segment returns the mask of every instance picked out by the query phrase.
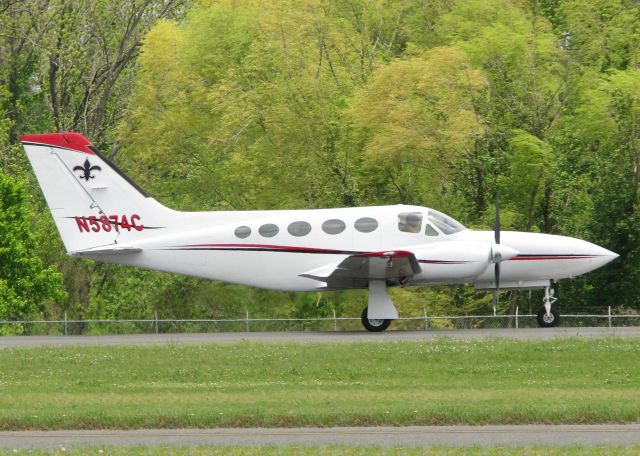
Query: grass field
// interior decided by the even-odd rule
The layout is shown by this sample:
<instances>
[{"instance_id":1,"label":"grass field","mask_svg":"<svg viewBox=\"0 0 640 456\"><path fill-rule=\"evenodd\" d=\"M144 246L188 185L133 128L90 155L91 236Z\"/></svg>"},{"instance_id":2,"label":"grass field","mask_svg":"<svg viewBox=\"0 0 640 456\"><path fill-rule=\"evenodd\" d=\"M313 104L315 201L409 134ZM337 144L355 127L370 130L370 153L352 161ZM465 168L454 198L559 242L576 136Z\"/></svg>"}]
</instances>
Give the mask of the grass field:
<instances>
[{"instance_id":1,"label":"grass field","mask_svg":"<svg viewBox=\"0 0 640 456\"><path fill-rule=\"evenodd\" d=\"M0 428L6 430L33 429L57 429L284 426L451 424L582 423L620 423L640 421L640 339L565 339L531 342L507 340L462 341L444 340L433 342L363 343L353 344L264 344L255 343L186 345L0 349Z\"/></svg>"},{"instance_id":2,"label":"grass field","mask_svg":"<svg viewBox=\"0 0 640 456\"><path fill-rule=\"evenodd\" d=\"M545 447L541 446L529 447L463 447L459 448L443 447L415 448L346 447L342 446L318 447L284 446L238 447L213 447L209 446L189 447L147 447L140 446L123 448L109 447L75 448L58 449L53 451L43 451L33 450L16 452L12 450L0 451L0 455L18 455L41 456L47 455L64 456L106 455L113 456L204 456L216 455L235 456L345 456L421 456L425 455L436 456L603 456L637 456L640 452L640 446L622 447L607 447L603 446L591 447L568 446L564 447Z\"/></svg>"}]
</instances>

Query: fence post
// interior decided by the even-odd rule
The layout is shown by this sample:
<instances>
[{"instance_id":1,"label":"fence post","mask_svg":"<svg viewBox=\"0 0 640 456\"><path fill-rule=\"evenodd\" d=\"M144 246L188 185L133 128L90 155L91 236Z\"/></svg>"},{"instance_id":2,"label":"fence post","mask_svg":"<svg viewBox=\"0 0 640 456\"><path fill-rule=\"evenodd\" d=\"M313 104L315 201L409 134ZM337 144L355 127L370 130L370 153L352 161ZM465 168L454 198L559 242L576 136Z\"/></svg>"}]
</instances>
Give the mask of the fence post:
<instances>
[{"instance_id":1,"label":"fence post","mask_svg":"<svg viewBox=\"0 0 640 456\"><path fill-rule=\"evenodd\" d=\"M519 313L519 308L517 305L515 315L515 326L517 330L519 327L518 319Z\"/></svg>"},{"instance_id":2,"label":"fence post","mask_svg":"<svg viewBox=\"0 0 640 456\"><path fill-rule=\"evenodd\" d=\"M426 308L423 308L424 318L424 329L425 331L428 330L428 318L426 310Z\"/></svg>"},{"instance_id":3,"label":"fence post","mask_svg":"<svg viewBox=\"0 0 640 456\"><path fill-rule=\"evenodd\" d=\"M333 309L333 313L334 331L335 333L337 330L337 324L336 313L335 309Z\"/></svg>"},{"instance_id":4,"label":"fence post","mask_svg":"<svg viewBox=\"0 0 640 456\"><path fill-rule=\"evenodd\" d=\"M612 325L611 310L611 306L608 306L608 325L610 329Z\"/></svg>"},{"instance_id":5,"label":"fence post","mask_svg":"<svg viewBox=\"0 0 640 456\"><path fill-rule=\"evenodd\" d=\"M157 311L154 311L154 315L155 321L154 320L155 330L155 334L157 334L159 333L158 322L158 318Z\"/></svg>"},{"instance_id":6,"label":"fence post","mask_svg":"<svg viewBox=\"0 0 640 456\"><path fill-rule=\"evenodd\" d=\"M64 335L67 336L68 334L68 327L67 314L68 313L64 312Z\"/></svg>"},{"instance_id":7,"label":"fence post","mask_svg":"<svg viewBox=\"0 0 640 456\"><path fill-rule=\"evenodd\" d=\"M249 312L247 308L246 310L246 332L250 332L249 321Z\"/></svg>"}]
</instances>

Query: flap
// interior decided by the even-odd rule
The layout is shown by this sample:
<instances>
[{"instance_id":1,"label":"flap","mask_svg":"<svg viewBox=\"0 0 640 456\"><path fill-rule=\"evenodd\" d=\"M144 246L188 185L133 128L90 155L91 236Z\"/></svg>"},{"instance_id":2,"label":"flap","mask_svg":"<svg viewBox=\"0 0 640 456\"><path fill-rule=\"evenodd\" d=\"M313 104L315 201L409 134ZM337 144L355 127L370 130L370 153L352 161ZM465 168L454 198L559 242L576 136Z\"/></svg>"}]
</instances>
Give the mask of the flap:
<instances>
[{"instance_id":1,"label":"flap","mask_svg":"<svg viewBox=\"0 0 640 456\"><path fill-rule=\"evenodd\" d=\"M402 283L421 272L421 268L413 252L398 250L394 251L370 252L355 254L350 256L338 263L332 263L300 274L301 277L305 277L320 281L326 282L328 288L349 286L358 287L367 286L369 280L388 280Z\"/></svg>"}]
</instances>

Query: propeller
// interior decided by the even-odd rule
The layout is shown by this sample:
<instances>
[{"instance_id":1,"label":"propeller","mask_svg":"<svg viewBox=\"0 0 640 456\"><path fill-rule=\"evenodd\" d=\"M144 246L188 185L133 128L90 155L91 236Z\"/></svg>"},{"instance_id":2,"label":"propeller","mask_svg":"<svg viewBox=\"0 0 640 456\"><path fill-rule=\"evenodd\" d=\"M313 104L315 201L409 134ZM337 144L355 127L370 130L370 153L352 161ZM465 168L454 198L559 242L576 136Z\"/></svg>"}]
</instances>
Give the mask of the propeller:
<instances>
[{"instance_id":1,"label":"propeller","mask_svg":"<svg viewBox=\"0 0 640 456\"><path fill-rule=\"evenodd\" d=\"M493 309L494 317L496 314L496 310L498 302L498 297L500 289L500 264L502 260L500 249L495 249L492 253L492 259L495 264L494 268L495 288L493 292ZM499 198L500 197L496 196L494 225L495 246L500 245L500 221Z\"/></svg>"},{"instance_id":2,"label":"propeller","mask_svg":"<svg viewBox=\"0 0 640 456\"><path fill-rule=\"evenodd\" d=\"M509 260L517 256L519 252L513 248L500 244L501 238L500 209L499 198L496 196L495 211L495 215L493 227L494 231L494 243L491 247L490 262L494 263L494 278L495 286L493 290L493 306L494 316L496 315L501 279L501 262Z\"/></svg>"}]
</instances>

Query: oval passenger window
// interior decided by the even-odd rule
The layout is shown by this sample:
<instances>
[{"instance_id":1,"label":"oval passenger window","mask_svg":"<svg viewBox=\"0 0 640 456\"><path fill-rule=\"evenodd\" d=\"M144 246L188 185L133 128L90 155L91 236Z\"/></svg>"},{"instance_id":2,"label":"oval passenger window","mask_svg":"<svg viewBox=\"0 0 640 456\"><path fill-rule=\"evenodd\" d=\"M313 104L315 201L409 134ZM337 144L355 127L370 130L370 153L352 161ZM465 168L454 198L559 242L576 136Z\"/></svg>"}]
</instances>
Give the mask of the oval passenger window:
<instances>
[{"instance_id":1,"label":"oval passenger window","mask_svg":"<svg viewBox=\"0 0 640 456\"><path fill-rule=\"evenodd\" d=\"M368 233L373 231L377 229L379 223L374 219L369 217L365 217L357 220L354 225L355 229L359 231L364 233Z\"/></svg>"},{"instance_id":2,"label":"oval passenger window","mask_svg":"<svg viewBox=\"0 0 640 456\"><path fill-rule=\"evenodd\" d=\"M322 225L322 229L325 233L335 235L343 232L346 228L346 224L342 220L336 219L332 219L325 221Z\"/></svg>"},{"instance_id":3,"label":"oval passenger window","mask_svg":"<svg viewBox=\"0 0 640 456\"><path fill-rule=\"evenodd\" d=\"M251 229L247 226L241 226L237 228L236 228L234 232L235 236L242 239L247 238L251 233Z\"/></svg>"},{"instance_id":4,"label":"oval passenger window","mask_svg":"<svg viewBox=\"0 0 640 456\"><path fill-rule=\"evenodd\" d=\"M279 228L274 224L263 224L259 229L259 233L264 237L273 237L278 234L279 230Z\"/></svg>"},{"instance_id":5,"label":"oval passenger window","mask_svg":"<svg viewBox=\"0 0 640 456\"><path fill-rule=\"evenodd\" d=\"M297 221L290 224L287 229L289 233L293 236L297 236L298 237L308 235L311 230L311 226L308 222L302 221Z\"/></svg>"}]
</instances>

